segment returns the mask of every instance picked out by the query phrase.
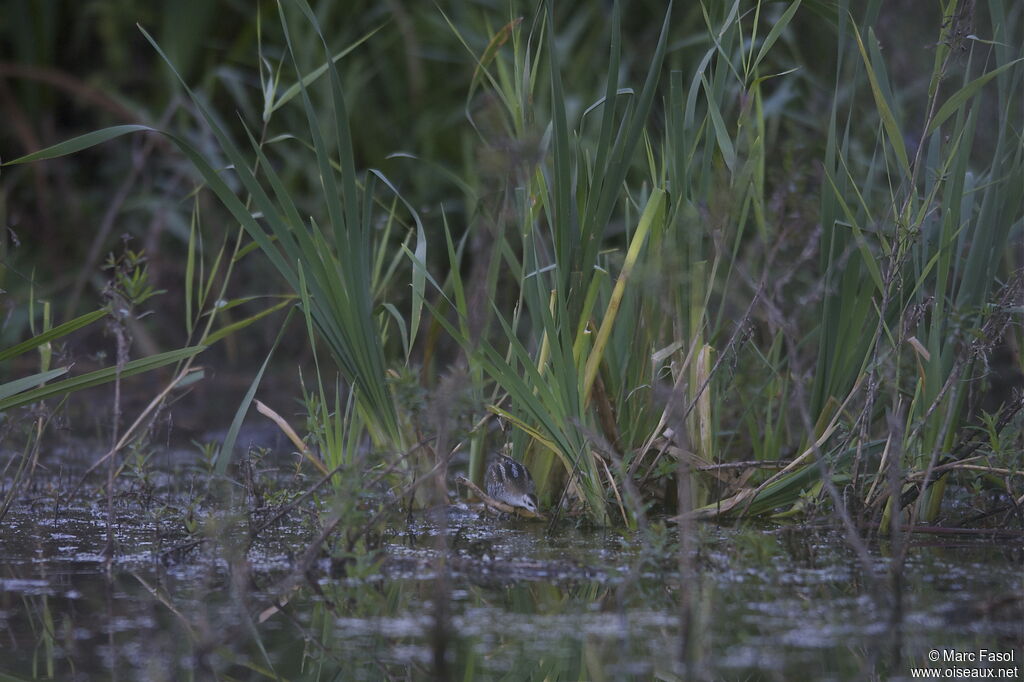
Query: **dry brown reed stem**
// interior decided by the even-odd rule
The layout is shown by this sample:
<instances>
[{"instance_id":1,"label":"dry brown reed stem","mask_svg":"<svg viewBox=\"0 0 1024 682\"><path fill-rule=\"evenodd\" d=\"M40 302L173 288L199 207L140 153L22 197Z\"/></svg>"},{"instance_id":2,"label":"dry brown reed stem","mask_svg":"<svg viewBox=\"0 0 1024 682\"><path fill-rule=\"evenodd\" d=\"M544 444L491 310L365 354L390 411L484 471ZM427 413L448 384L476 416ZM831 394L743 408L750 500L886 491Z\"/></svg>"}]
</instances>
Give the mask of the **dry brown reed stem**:
<instances>
[{"instance_id":1,"label":"dry brown reed stem","mask_svg":"<svg viewBox=\"0 0 1024 682\"><path fill-rule=\"evenodd\" d=\"M740 275L753 290L753 296L745 311L735 326L732 334L709 373L699 387L696 394L682 415L683 423L696 406L698 401L718 372L722 364L735 350L745 337L748 324L756 307L759 303L767 307L771 318L779 320L782 327L786 322L780 311L766 294L768 278L764 274L759 280L755 280L746 268L739 262L734 263ZM649 450L663 434L671 405L667 405L656 427L648 440L642 447L639 454L630 465L629 475L632 476L641 461ZM690 343L690 348L681 368L669 399L670 404L675 400L674 395L681 394L685 384L686 368L694 357L696 334ZM764 271L766 273L775 260L783 242L780 238L770 249L765 260ZM665 448L661 448L639 485L643 485L659 459L665 453ZM805 254L801 255L800 263L810 256L810 250L805 248Z\"/></svg>"},{"instance_id":2,"label":"dry brown reed stem","mask_svg":"<svg viewBox=\"0 0 1024 682\"><path fill-rule=\"evenodd\" d=\"M692 467L698 471L713 472L717 471L737 469L781 469L789 466L791 460L753 460L749 461L725 462L727 463L699 465Z\"/></svg>"},{"instance_id":3,"label":"dry brown reed stem","mask_svg":"<svg viewBox=\"0 0 1024 682\"><path fill-rule=\"evenodd\" d=\"M723 363L731 354L735 347L743 336L752 312L764 290L765 283L763 279L743 315L735 327L732 335L707 376L698 388L697 392L681 415L684 424ZM691 340L690 348L679 372L668 401L657 426L646 443L639 450L639 455L631 464L629 474L633 474L642 460L658 438L662 436L664 428L668 423L670 410L674 409L675 395L681 395L685 385L686 367L692 362L696 346L696 336ZM660 458L665 453L663 448L658 453L640 482L640 487L644 484Z\"/></svg>"},{"instance_id":4,"label":"dry brown reed stem","mask_svg":"<svg viewBox=\"0 0 1024 682\"><path fill-rule=\"evenodd\" d=\"M307 446L282 416L259 400L255 400L257 411L272 420L285 435L295 446L300 454L318 469L322 475L327 475L328 471L325 465Z\"/></svg>"},{"instance_id":5,"label":"dry brown reed stem","mask_svg":"<svg viewBox=\"0 0 1024 682\"><path fill-rule=\"evenodd\" d=\"M814 460L820 460L822 455L820 448L833 434L839 425L839 419L844 408L856 393L860 384L860 379L851 390L843 404L837 409L831 421L819 437L801 454L784 465L780 470L753 489L745 489L725 500L721 500L714 508L703 510L696 510L681 513L675 520L685 517L698 519L703 518L712 518L732 511L743 505L740 515L745 515L755 499L757 494L786 474L803 464L812 464ZM808 433L813 433L813 426L808 427Z\"/></svg>"},{"instance_id":6,"label":"dry brown reed stem","mask_svg":"<svg viewBox=\"0 0 1024 682\"><path fill-rule=\"evenodd\" d=\"M938 473L950 470L965 470L976 471L1004 476L1020 475L1024 475L1024 472L1016 470L972 464L958 461L936 466L933 468L932 473ZM907 478L911 480L919 480L924 478L926 472L918 472L908 473ZM980 455L971 459L981 459Z\"/></svg>"}]
</instances>

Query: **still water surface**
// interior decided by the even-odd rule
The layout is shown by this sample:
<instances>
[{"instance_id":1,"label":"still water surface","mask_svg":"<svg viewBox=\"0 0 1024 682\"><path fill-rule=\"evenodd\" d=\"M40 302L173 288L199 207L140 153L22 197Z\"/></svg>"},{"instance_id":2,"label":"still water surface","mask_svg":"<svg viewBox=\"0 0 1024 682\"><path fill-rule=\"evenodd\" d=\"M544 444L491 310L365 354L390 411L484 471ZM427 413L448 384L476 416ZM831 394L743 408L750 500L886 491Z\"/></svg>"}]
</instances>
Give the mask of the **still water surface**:
<instances>
[{"instance_id":1,"label":"still water surface","mask_svg":"<svg viewBox=\"0 0 1024 682\"><path fill-rule=\"evenodd\" d=\"M17 500L0 526L0 677L73 680L291 679L429 679L439 669L449 679L758 679L911 679L912 666L971 669L1020 667L1024 648L1024 541L914 536L896 599L890 574L891 548L885 543L870 546L870 572L838 533L803 528L698 526L692 557L693 577L681 588L675 527L626 532L482 517L467 511L450 510L443 525L422 514L388 525L367 550L317 557L305 575L294 575L312 535L308 510L299 509L249 544L244 517L206 524L202 544L186 551L167 551L188 537L180 523L190 498L180 478L144 501L125 490L116 503L117 554L108 571L102 554L106 539L106 511L101 502L59 503L41 487ZM981 649L1012 657L1010 662L948 662ZM681 637L684 593L690 601L688 644Z\"/></svg>"}]
</instances>

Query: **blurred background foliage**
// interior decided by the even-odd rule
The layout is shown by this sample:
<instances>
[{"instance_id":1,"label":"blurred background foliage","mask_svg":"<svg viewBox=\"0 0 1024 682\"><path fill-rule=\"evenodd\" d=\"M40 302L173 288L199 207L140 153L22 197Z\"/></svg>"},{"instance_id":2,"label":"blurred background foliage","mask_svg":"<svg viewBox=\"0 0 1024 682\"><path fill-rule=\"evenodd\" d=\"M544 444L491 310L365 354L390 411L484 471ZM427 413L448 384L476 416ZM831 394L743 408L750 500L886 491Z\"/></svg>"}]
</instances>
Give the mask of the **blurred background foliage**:
<instances>
[{"instance_id":1,"label":"blurred background foliage","mask_svg":"<svg viewBox=\"0 0 1024 682\"><path fill-rule=\"evenodd\" d=\"M264 56L277 63L284 49L275 3L266 1L3 0L0 23L0 152L8 160L90 130L123 123L183 126L192 141L215 159L218 153L208 134L190 116L180 87L136 26L148 28L183 76L214 108L237 139L242 135L237 116L255 131L263 126L256 60L261 41ZM339 64L349 98L357 167L381 168L426 219L427 229L438 235L440 207L459 225L493 221L510 167L523 144L491 93L479 87L468 97L476 61L503 27L520 18L538 26L539 4L516 2L356 2L313 2L331 50L337 52L370 35ZM24 292L31 284L40 298L60 294L59 314L68 317L84 309L103 284L98 264L128 236L150 256L150 278L160 288L180 287L195 173L166 141L139 135L46 163L5 169L0 177L0 206L6 226L1 286L10 293ZM834 25L835 6L811 1L796 16L782 44L769 54L765 72L800 66L801 76L769 87L766 145L782 155L767 168L774 186L807 182L824 141L823 124L830 104L836 35L822 26ZM558 49L571 117L600 97L607 46L610 1L559 3L555 8ZM895 64L892 73L902 97L920 96L940 10L935 3L887 2L877 27ZM634 82L648 66L666 6L662 1L631 1L623 16L622 82ZM666 68L690 72L710 43L703 8L699 3L678 3L672 16ZM182 329L170 314L151 319L153 347L170 348L181 341ZM274 113L268 138L305 125L300 107L285 107ZM281 171L296 189L313 172L297 159ZM303 60L314 61L317 46L308 25L292 22L310 38L296 41ZM263 262L239 272L239 289L247 289L246 276L262 283ZM16 339L25 325L9 318L0 339ZM664 126L664 114L654 113L653 126ZM778 15L785 6L768 4L765 9ZM396 153L412 154L426 162L416 163ZM160 306L181 304L167 296ZM534 123L534 142L544 132ZM541 98L549 95L545 87L535 88Z\"/></svg>"}]
</instances>

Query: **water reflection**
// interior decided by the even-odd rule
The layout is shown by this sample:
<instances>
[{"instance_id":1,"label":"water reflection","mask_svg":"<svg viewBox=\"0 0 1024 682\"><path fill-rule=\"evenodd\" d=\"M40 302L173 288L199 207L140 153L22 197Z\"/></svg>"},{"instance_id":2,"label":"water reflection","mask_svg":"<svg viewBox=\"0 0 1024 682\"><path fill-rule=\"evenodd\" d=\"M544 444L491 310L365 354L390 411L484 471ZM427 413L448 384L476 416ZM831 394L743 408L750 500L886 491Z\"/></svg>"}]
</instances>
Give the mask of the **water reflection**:
<instances>
[{"instance_id":1,"label":"water reflection","mask_svg":"<svg viewBox=\"0 0 1024 682\"><path fill-rule=\"evenodd\" d=\"M415 679L432 677L440 655L453 679L824 679L909 678L910 665L926 665L930 649L1015 651L1019 665L1024 637L1024 604L1019 545L986 542L928 543L912 547L904 576L900 617L894 621L889 602L874 597L845 543L836 535L803 530L701 528L694 562L698 572L689 618L694 625L689 643L680 641L680 586L672 529L630 534L617 531L584 531L567 526L548 533L544 525L468 517L447 521L447 552L439 551L438 529L426 516L384 534L377 550L357 557L323 557L284 594L278 591L296 564L295 550L310 533L301 527L283 527L269 539L250 546L213 537L181 558L160 554L169 542L156 517L123 513L118 534L123 551L108 575L99 554L105 540L102 515L89 509L43 515L27 507L11 509L0 539L0 605L0 672L22 678L91 679ZM889 586L886 547L872 554L874 581Z\"/></svg>"}]
</instances>

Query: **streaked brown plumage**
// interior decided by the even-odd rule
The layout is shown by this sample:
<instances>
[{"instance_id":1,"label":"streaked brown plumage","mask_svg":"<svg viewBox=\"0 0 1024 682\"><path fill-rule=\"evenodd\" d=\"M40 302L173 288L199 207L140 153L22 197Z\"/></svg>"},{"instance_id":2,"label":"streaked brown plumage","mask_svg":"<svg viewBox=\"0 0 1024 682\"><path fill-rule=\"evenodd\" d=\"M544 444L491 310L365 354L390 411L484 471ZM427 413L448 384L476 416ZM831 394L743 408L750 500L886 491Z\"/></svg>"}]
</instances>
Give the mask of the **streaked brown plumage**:
<instances>
[{"instance_id":1,"label":"streaked brown plumage","mask_svg":"<svg viewBox=\"0 0 1024 682\"><path fill-rule=\"evenodd\" d=\"M485 480L487 494L493 498L514 507L520 507L535 513L539 512L533 479L524 465L505 455L499 454L494 457L487 470Z\"/></svg>"}]
</instances>

